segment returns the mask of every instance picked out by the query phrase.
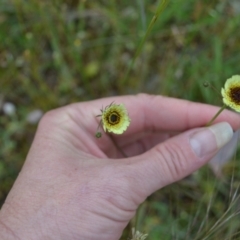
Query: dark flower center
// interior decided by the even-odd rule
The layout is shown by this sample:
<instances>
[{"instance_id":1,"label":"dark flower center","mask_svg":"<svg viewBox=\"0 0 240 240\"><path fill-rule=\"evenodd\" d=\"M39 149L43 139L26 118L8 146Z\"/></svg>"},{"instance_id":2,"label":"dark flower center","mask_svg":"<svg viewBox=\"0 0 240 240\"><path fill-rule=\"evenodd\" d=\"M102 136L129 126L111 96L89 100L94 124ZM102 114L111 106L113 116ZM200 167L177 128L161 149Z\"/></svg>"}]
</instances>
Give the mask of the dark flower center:
<instances>
[{"instance_id":1,"label":"dark flower center","mask_svg":"<svg viewBox=\"0 0 240 240\"><path fill-rule=\"evenodd\" d=\"M108 116L107 119L109 123L113 125L118 124L120 120L120 116L119 113L115 112L111 112Z\"/></svg>"},{"instance_id":2,"label":"dark flower center","mask_svg":"<svg viewBox=\"0 0 240 240\"><path fill-rule=\"evenodd\" d=\"M230 94L232 101L236 104L240 105L240 87L234 87L236 88L231 88L230 90Z\"/></svg>"}]
</instances>

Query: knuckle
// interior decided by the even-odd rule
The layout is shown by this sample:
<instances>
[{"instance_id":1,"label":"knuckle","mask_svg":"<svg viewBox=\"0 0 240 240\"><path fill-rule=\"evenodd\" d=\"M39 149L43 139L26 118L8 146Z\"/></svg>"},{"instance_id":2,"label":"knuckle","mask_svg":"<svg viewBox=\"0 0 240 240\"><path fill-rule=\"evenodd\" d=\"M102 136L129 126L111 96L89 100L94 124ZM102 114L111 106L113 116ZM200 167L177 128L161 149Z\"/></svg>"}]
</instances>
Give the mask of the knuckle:
<instances>
[{"instance_id":1,"label":"knuckle","mask_svg":"<svg viewBox=\"0 0 240 240\"><path fill-rule=\"evenodd\" d=\"M53 110L51 110L45 113L42 117L39 123L38 128L40 129L44 129L56 126L58 125L59 118L60 120L59 111L56 109Z\"/></svg>"},{"instance_id":2,"label":"knuckle","mask_svg":"<svg viewBox=\"0 0 240 240\"><path fill-rule=\"evenodd\" d=\"M139 204L138 195L139 189L136 190L136 185L135 183L137 179L137 176L135 176L129 173L123 166L120 165L116 166L115 164L115 168L111 170L112 166L109 166L105 168L104 181L105 179L106 183L102 185L102 190L100 191L101 197L101 198L105 199L108 203L120 209L124 209L130 211L131 211L135 210L135 206ZM113 172L114 170L114 181L112 181L113 174L109 173L109 169ZM128 193L130 192L134 193L130 198L127 193ZM125 207L128 206L128 208Z\"/></svg>"},{"instance_id":3,"label":"knuckle","mask_svg":"<svg viewBox=\"0 0 240 240\"><path fill-rule=\"evenodd\" d=\"M55 116L55 114L56 110L50 110L46 112L43 116L41 120L42 122L43 120L43 122L52 120Z\"/></svg>"},{"instance_id":4,"label":"knuckle","mask_svg":"<svg viewBox=\"0 0 240 240\"><path fill-rule=\"evenodd\" d=\"M59 108L53 109L46 112L41 119L40 123L41 122L46 123L53 123L57 124L61 122L69 119L72 113L71 109L69 109L66 107L61 107Z\"/></svg>"},{"instance_id":5,"label":"knuckle","mask_svg":"<svg viewBox=\"0 0 240 240\"><path fill-rule=\"evenodd\" d=\"M159 98L163 98L164 97L160 95L156 95L144 93L140 93L136 95L138 97L142 99L143 101L144 102L150 104L153 102L156 102L154 101L161 99Z\"/></svg>"},{"instance_id":6,"label":"knuckle","mask_svg":"<svg viewBox=\"0 0 240 240\"><path fill-rule=\"evenodd\" d=\"M175 180L177 180L183 176L186 169L187 163L187 159L185 155L184 151L180 146L179 144L173 142L169 142L166 144L162 144L160 149L159 147L158 150L158 154L160 154L160 158L164 161L167 173Z\"/></svg>"}]
</instances>

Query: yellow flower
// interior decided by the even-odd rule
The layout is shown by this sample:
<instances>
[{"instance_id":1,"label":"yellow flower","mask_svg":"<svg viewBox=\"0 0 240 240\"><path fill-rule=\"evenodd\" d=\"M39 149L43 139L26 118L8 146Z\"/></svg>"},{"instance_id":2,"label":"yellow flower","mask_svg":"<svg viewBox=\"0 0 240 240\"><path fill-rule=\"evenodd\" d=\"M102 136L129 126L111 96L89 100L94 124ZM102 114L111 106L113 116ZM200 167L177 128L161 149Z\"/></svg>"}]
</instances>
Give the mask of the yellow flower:
<instances>
[{"instance_id":1,"label":"yellow flower","mask_svg":"<svg viewBox=\"0 0 240 240\"><path fill-rule=\"evenodd\" d=\"M240 75L235 75L228 79L227 80L225 83L224 88L222 88L221 92L223 99L224 104L228 106L238 112L240 112Z\"/></svg>"},{"instance_id":2,"label":"yellow flower","mask_svg":"<svg viewBox=\"0 0 240 240\"><path fill-rule=\"evenodd\" d=\"M124 105L122 104L119 105L115 104L111 104L108 106L103 110L101 110L102 112L101 118L104 131L107 132L107 131L110 132L117 134L122 134L127 129L130 124L130 119L128 115L128 113Z\"/></svg>"}]
</instances>

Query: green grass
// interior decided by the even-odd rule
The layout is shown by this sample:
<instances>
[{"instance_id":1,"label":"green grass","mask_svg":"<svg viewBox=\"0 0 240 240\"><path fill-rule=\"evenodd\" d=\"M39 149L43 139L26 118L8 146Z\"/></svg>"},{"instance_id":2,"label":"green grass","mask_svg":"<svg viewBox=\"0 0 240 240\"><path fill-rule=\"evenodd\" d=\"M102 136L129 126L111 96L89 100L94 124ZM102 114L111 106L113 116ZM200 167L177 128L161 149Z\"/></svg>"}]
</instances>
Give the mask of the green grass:
<instances>
[{"instance_id":1,"label":"green grass","mask_svg":"<svg viewBox=\"0 0 240 240\"><path fill-rule=\"evenodd\" d=\"M126 74L150 22L158 8L159 1L115 1L92 1L62 0L54 1L0 0L0 99L14 103L17 110L15 116L6 116L1 111L0 120L1 146L0 157L0 205L2 204L17 175L21 168L37 127L26 122L26 115L36 108L45 111L74 102L115 95L134 94L141 92L165 95L195 101L221 105L221 100L215 92L202 86L205 81L209 82L219 90L226 79L235 74L239 74L240 50L240 33L239 28L240 16L233 4L238 1L210 0L171 0L155 22L127 78ZM207 166L185 180L165 188L149 197L140 210L140 231L149 233L149 239L177 239L240 239L239 229L240 219L233 216L239 211L238 200L238 182L240 178L238 162L240 154L236 154L236 160L224 168L224 180L218 181ZM237 193L233 199L235 190Z\"/></svg>"}]
</instances>

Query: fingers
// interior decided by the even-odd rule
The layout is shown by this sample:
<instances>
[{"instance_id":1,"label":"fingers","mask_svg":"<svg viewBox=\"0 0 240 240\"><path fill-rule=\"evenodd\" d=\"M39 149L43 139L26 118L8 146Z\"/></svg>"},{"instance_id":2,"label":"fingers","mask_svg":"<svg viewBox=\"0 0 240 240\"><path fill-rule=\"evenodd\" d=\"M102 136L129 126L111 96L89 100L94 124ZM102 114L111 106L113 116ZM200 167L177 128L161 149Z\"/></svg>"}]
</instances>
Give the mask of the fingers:
<instances>
[{"instance_id":1,"label":"fingers","mask_svg":"<svg viewBox=\"0 0 240 240\"><path fill-rule=\"evenodd\" d=\"M137 157L131 159L136 162L131 174L138 176L135 188L138 189L146 193L146 197L155 191L164 186L181 179L199 168L212 158L216 152L232 138L233 134L231 126L227 123L219 123L207 128L201 128L188 131L172 138L158 145L151 150Z\"/></svg>"},{"instance_id":2,"label":"fingers","mask_svg":"<svg viewBox=\"0 0 240 240\"><path fill-rule=\"evenodd\" d=\"M78 140L81 141L83 133L86 137L84 140L84 144L87 148L96 149L96 145L105 153L112 149L112 142L105 133L101 139L96 139L95 134L100 121L96 116L102 113L100 110L110 104L114 101L117 104L124 103L129 113L131 119L131 123L127 131L121 135L117 135L116 138L119 146L124 148L127 145L132 143L137 140L133 146L134 149L127 150L131 155L142 153L137 148L142 145L146 150L156 145L156 141L151 141L152 145L150 147L149 142L145 148L145 143L135 137L146 134L160 132L181 132L193 128L204 126L215 114L220 108L209 105L197 103L195 103L183 100L159 96L148 95L144 94L140 94L135 96L127 96L106 98L98 100L74 104L62 108L57 111L61 117L57 117L56 121L60 121L61 124L55 124L55 126L59 125L65 128L70 132L74 133L74 141ZM232 126L234 130L240 128L239 115L225 109L216 120L216 122L226 121ZM63 122L63 116L65 117Z\"/></svg>"},{"instance_id":3,"label":"fingers","mask_svg":"<svg viewBox=\"0 0 240 240\"><path fill-rule=\"evenodd\" d=\"M195 103L183 100L159 96L141 94L134 96L127 96L106 98L99 100L77 104L75 106L79 111L79 121L86 123L86 127L93 126L97 127L96 118L95 116L101 113L100 110L114 101L117 104L124 103L129 113L131 120L130 128L122 135L127 137L139 132L146 131L181 131L197 127L202 127L215 115L219 108L205 104ZM228 121L234 130L240 128L239 114L224 110L217 119L216 122Z\"/></svg>"},{"instance_id":4,"label":"fingers","mask_svg":"<svg viewBox=\"0 0 240 240\"><path fill-rule=\"evenodd\" d=\"M137 133L135 138L130 139L128 140L133 140L130 142L129 143L127 138L126 140L121 142L122 145L119 144L124 152L129 157L138 155L143 153L149 150L158 144L164 141L165 141L174 135L173 133L161 133L157 132L159 133L150 133L142 134L140 137Z\"/></svg>"},{"instance_id":5,"label":"fingers","mask_svg":"<svg viewBox=\"0 0 240 240\"><path fill-rule=\"evenodd\" d=\"M150 130L154 131L158 130L173 131L184 131L188 129L204 126L215 114L220 108L204 104L191 102L183 100L159 96L139 95L137 101L139 102L137 106L137 110L133 111L133 103L129 107L129 112L132 119L133 124L131 125L136 125L134 130L139 129ZM236 114L229 111L226 111L221 114L216 122L227 121L236 129L240 127L239 115Z\"/></svg>"}]
</instances>

